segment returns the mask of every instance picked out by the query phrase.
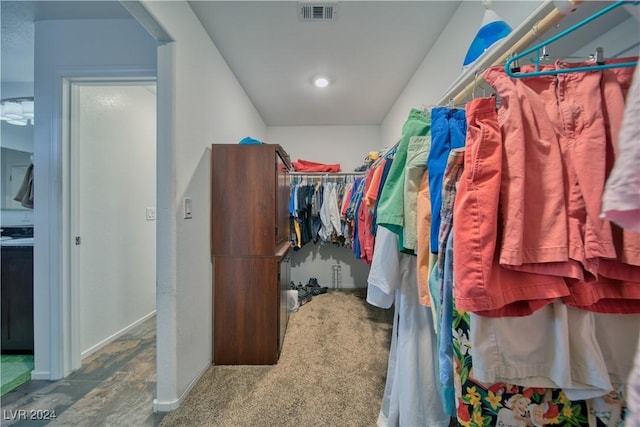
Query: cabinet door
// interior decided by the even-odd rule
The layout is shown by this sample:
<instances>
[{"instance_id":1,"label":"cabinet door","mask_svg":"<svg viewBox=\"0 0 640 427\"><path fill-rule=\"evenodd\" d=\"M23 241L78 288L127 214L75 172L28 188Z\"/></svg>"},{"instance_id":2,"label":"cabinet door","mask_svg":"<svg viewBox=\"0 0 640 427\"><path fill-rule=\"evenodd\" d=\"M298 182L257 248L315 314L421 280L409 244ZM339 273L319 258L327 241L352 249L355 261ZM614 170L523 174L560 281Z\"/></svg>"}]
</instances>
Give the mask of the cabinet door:
<instances>
[{"instance_id":1,"label":"cabinet door","mask_svg":"<svg viewBox=\"0 0 640 427\"><path fill-rule=\"evenodd\" d=\"M219 256L214 258L214 349L214 364L248 365L265 364L274 364L278 361L280 301L280 285L278 281L278 257L231 257Z\"/></svg>"},{"instance_id":2,"label":"cabinet door","mask_svg":"<svg viewBox=\"0 0 640 427\"><path fill-rule=\"evenodd\" d=\"M277 177L274 167L275 150L273 146L265 145L214 145L212 146L211 195L211 216L212 250L214 255L258 255L273 256L275 249L276 211Z\"/></svg>"}]
</instances>

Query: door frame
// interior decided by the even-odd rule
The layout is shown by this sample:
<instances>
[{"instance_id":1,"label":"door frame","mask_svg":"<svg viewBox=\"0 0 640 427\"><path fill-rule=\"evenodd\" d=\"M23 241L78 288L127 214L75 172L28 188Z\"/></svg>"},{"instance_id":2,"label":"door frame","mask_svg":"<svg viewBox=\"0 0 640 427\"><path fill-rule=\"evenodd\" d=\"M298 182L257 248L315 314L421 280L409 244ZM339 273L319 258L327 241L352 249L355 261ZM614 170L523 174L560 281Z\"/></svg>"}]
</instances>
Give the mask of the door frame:
<instances>
[{"instance_id":1,"label":"door frame","mask_svg":"<svg viewBox=\"0 0 640 427\"><path fill-rule=\"evenodd\" d=\"M143 79L92 79L72 80L68 81L69 87L69 133L68 137L69 147L69 173L68 177L69 187L69 235L70 242L69 247L70 252L69 257L70 266L69 275L72 304L71 322L72 328L72 342L71 347L73 363L81 363L81 359L93 352L99 347L104 346L104 341L89 349L81 349L81 336L82 320L80 314L81 307L79 295L82 291L80 268L81 264L80 253L73 239L82 234L80 228L83 213L80 208L80 204L82 180L79 173L81 166L80 161L82 147L79 143L78 136L81 123L77 118L78 108L73 105L79 102L79 86L116 87L120 88L124 86L147 89L152 83L155 93L156 79L141 78ZM137 321L133 326L152 317L155 312L154 312ZM154 106L157 111L157 97L154 93ZM111 336L108 341L112 341L117 336ZM157 137L153 144L157 146ZM124 331L118 331L118 337ZM80 358L76 361L76 356Z\"/></svg>"},{"instance_id":2,"label":"door frame","mask_svg":"<svg viewBox=\"0 0 640 427\"><path fill-rule=\"evenodd\" d=\"M138 67L119 67L89 68L80 67L59 69L56 73L51 104L51 140L52 148L48 159L41 159L49 163L52 171L59 171L59 180L54 176L49 176L50 202L49 212L37 213L38 208L35 204L34 214L46 217L46 224L44 228L45 240L41 245L47 245L47 258L34 257L34 270L41 272L35 277L47 277L47 283L38 280L35 284L34 336L35 340L34 352L36 368L32 374L32 379L55 380L64 378L81 366L80 348L79 299L74 297L79 289L72 289L71 253L72 249L71 222L71 202L70 197L72 189L71 176L70 138L71 122L70 107L72 82L111 82L115 83L152 81L157 83L157 72L156 68ZM35 230L35 245L39 246L38 238L39 230ZM39 158L36 145L33 152L37 162ZM48 296L48 301L38 301ZM156 166L156 177L159 170Z\"/></svg>"},{"instance_id":3,"label":"door frame","mask_svg":"<svg viewBox=\"0 0 640 427\"><path fill-rule=\"evenodd\" d=\"M145 76L135 77L130 76L124 77L95 77L71 78L64 79L63 105L67 105L63 122L63 143L66 149L68 163L63 163L63 182L68 183L63 187L68 189L66 200L67 214L64 219L64 223L68 226L66 235L65 254L64 264L68 272L67 280L63 281L69 296L69 308L68 319L70 327L69 343L68 347L70 351L67 362L72 371L81 367L81 339L80 302L79 294L81 290L80 285L78 264L75 259L78 255L74 250L74 237L78 232L76 222L79 216L79 205L74 198L77 197L79 189L78 183L71 173L78 168L79 155L73 151L72 140L72 132L77 131L77 124L73 115L73 93L72 88L74 83L113 84L142 84L152 82L156 83L156 77Z\"/></svg>"}]
</instances>

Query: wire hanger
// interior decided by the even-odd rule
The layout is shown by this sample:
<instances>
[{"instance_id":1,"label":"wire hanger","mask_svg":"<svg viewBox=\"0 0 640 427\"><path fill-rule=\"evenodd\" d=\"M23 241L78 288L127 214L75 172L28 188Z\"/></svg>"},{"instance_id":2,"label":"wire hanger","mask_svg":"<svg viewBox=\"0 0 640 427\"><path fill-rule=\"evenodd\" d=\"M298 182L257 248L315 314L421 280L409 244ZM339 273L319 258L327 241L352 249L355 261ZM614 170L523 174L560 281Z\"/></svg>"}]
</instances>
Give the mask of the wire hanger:
<instances>
[{"instance_id":1,"label":"wire hanger","mask_svg":"<svg viewBox=\"0 0 640 427\"><path fill-rule=\"evenodd\" d=\"M541 49L605 14L614 9L624 4L630 4L636 6L640 3L640 1L629 2L627 1L617 1L589 17L547 40L521 53L512 55L506 62L504 67L507 74L512 77L517 78L559 74L586 71L590 71L614 68L629 67L635 66L638 62L624 62L609 64L600 64L591 66L560 69L540 71ZM520 68L518 64L518 59L537 51L537 56L531 60L535 63L535 71L520 73Z\"/></svg>"}]
</instances>

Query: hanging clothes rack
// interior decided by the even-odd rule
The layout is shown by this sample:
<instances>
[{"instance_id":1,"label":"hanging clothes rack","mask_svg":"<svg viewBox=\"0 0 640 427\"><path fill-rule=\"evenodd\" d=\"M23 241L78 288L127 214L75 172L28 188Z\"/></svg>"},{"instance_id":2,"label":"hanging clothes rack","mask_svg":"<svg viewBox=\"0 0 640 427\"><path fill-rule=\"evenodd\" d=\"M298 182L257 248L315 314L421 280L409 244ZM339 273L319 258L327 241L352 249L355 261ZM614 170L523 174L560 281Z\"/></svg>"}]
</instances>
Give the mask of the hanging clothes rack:
<instances>
[{"instance_id":1,"label":"hanging clothes rack","mask_svg":"<svg viewBox=\"0 0 640 427\"><path fill-rule=\"evenodd\" d=\"M366 174L366 171L356 171L352 172L290 172L289 175L292 176L326 176L330 177L335 176L339 177L344 176L361 176Z\"/></svg>"},{"instance_id":2,"label":"hanging clothes rack","mask_svg":"<svg viewBox=\"0 0 640 427\"><path fill-rule=\"evenodd\" d=\"M571 0L563 2L546 1L539 6L528 18L481 58L474 66L470 68L451 86L440 100L438 105L453 105L462 104L468 96L484 79L479 71L489 67L504 64L513 53L522 51L539 39L540 35L548 31L560 22L569 14L575 12L583 2L582 0Z\"/></svg>"},{"instance_id":3,"label":"hanging clothes rack","mask_svg":"<svg viewBox=\"0 0 640 427\"><path fill-rule=\"evenodd\" d=\"M307 182L307 179L321 180L323 181L336 180L351 181L361 177L364 177L368 171L341 172L289 172L289 178L291 183Z\"/></svg>"},{"instance_id":4,"label":"hanging clothes rack","mask_svg":"<svg viewBox=\"0 0 640 427\"><path fill-rule=\"evenodd\" d=\"M505 71L510 77L518 78L549 75L553 75L576 72L635 66L638 62L623 62L611 64L604 64L604 60L602 57L602 51L597 51L593 62L598 65L571 68L540 71L540 61L541 57L540 52L543 48L560 39L616 8L624 4L632 4L637 6L640 2L617 1L608 6L596 13L543 42L536 45L520 53L511 56L505 63ZM531 72L515 72L513 65L517 60L526 56L534 52L538 53L533 59L535 66L535 70Z\"/></svg>"}]
</instances>

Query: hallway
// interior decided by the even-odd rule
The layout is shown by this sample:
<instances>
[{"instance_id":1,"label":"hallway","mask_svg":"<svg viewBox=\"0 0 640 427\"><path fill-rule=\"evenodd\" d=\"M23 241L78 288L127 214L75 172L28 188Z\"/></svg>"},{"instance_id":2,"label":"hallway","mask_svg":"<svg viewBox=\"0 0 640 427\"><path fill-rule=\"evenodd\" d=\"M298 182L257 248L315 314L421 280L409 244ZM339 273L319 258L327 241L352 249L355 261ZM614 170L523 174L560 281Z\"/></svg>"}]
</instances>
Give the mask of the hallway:
<instances>
[{"instance_id":1,"label":"hallway","mask_svg":"<svg viewBox=\"0 0 640 427\"><path fill-rule=\"evenodd\" d=\"M3 426L77 425L158 426L164 415L152 413L152 402L155 396L156 377L155 324L154 316L100 350L84 359L81 368L66 378L58 381L30 381L2 397L2 418L0 422ZM31 418L33 415L43 419L50 415L49 420Z\"/></svg>"}]
</instances>

